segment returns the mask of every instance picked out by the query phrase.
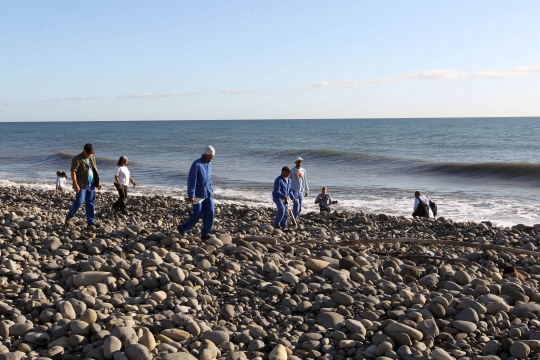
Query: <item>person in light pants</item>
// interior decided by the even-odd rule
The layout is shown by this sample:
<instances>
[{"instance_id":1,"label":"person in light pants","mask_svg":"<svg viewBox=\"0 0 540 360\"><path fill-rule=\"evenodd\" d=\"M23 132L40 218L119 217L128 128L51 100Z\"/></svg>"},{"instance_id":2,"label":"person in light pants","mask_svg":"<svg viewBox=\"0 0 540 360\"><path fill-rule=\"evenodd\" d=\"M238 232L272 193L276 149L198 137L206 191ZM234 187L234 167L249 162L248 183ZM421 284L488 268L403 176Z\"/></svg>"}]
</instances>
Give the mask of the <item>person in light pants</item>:
<instances>
[{"instance_id":1,"label":"person in light pants","mask_svg":"<svg viewBox=\"0 0 540 360\"><path fill-rule=\"evenodd\" d=\"M294 195L297 200L293 206L293 215L298 221L302 210L303 198L309 195L309 187L307 181L306 174L306 170L302 167L303 163L303 158L297 157L295 161L295 166L291 172L291 185Z\"/></svg>"}]
</instances>

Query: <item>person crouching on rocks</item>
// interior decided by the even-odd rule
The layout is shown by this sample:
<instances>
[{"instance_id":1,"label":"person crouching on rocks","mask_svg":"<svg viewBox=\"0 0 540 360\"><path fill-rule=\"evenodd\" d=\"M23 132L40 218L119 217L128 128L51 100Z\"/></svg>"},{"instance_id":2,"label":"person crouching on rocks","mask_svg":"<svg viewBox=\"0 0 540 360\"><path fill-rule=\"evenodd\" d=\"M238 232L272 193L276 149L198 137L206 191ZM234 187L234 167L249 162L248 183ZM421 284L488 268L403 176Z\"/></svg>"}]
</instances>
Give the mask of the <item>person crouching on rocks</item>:
<instances>
[{"instance_id":1,"label":"person crouching on rocks","mask_svg":"<svg viewBox=\"0 0 540 360\"><path fill-rule=\"evenodd\" d=\"M330 206L331 204L335 204L339 203L337 201L333 201L330 195L327 191L327 187L323 187L321 193L317 196L315 200L315 204L319 204L320 212L331 212L332 210Z\"/></svg>"},{"instance_id":2,"label":"person crouching on rocks","mask_svg":"<svg viewBox=\"0 0 540 360\"><path fill-rule=\"evenodd\" d=\"M434 214L432 210L430 205L431 201L427 196L423 195L417 190L414 195L415 195L415 199L413 209L414 211L412 215L413 217L417 217L434 218Z\"/></svg>"},{"instance_id":3,"label":"person crouching on rocks","mask_svg":"<svg viewBox=\"0 0 540 360\"><path fill-rule=\"evenodd\" d=\"M277 212L276 217L274 223L274 227L282 230L286 232L289 213L289 199L292 199L293 203L297 200L294 197L294 193L291 186L291 180L289 177L291 173L291 169L286 166L281 169L281 175L276 178L274 182L274 188L272 194L273 200L276 204L277 208Z\"/></svg>"},{"instance_id":4,"label":"person crouching on rocks","mask_svg":"<svg viewBox=\"0 0 540 360\"><path fill-rule=\"evenodd\" d=\"M67 177L65 173L66 172L62 172L58 171L57 170L56 191L66 192L67 190Z\"/></svg>"},{"instance_id":5,"label":"person crouching on rocks","mask_svg":"<svg viewBox=\"0 0 540 360\"><path fill-rule=\"evenodd\" d=\"M133 183L133 187L135 187L136 183L130 175L130 172L127 166L128 164L128 158L125 156L120 156L119 160L115 169L115 174L114 176L115 180L114 184L117 189L119 196L119 198L112 206L114 210L122 211L126 211L126 203L128 194L128 190L129 182Z\"/></svg>"}]
</instances>

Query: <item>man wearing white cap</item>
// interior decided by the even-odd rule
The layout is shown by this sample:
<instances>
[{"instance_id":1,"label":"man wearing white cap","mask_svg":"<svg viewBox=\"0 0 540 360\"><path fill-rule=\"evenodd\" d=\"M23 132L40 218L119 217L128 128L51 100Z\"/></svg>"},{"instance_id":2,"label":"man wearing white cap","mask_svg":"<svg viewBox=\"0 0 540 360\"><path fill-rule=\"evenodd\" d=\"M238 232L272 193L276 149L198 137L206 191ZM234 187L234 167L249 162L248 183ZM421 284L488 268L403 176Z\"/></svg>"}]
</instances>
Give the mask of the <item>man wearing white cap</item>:
<instances>
[{"instance_id":1,"label":"man wearing white cap","mask_svg":"<svg viewBox=\"0 0 540 360\"><path fill-rule=\"evenodd\" d=\"M297 157L295 161L295 166L292 170L291 175L291 185L294 195L297 200L293 206L293 215L296 220L298 220L302 209L302 204L304 196L308 196L309 192L309 189L306 177L306 172L304 168L302 168L303 158Z\"/></svg>"},{"instance_id":2,"label":"man wearing white cap","mask_svg":"<svg viewBox=\"0 0 540 360\"><path fill-rule=\"evenodd\" d=\"M205 240L209 238L214 224L214 203L213 198L214 192L211 179L212 167L211 162L215 154L214 148L210 145L205 148L202 156L193 162L189 172L187 184L187 196L186 201L193 203L193 209L192 213L184 223L180 224L177 228L181 234L191 229L196 225L202 214L203 216L203 226L201 234L201 239Z\"/></svg>"}]
</instances>

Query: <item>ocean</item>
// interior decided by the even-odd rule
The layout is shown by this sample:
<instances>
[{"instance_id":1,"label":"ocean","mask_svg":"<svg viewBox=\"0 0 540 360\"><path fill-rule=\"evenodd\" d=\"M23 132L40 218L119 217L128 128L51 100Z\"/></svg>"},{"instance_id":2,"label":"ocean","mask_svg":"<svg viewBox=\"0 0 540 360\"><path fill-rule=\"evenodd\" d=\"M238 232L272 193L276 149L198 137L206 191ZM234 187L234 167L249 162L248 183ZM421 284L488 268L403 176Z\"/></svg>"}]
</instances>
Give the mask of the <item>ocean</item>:
<instances>
[{"instance_id":1,"label":"ocean","mask_svg":"<svg viewBox=\"0 0 540 360\"><path fill-rule=\"evenodd\" d=\"M540 118L439 118L435 119L281 120L202 121L66 122L0 123L0 186L20 185L53 190L57 171L69 172L71 158L82 151L83 144L93 143L104 191L113 191L113 170L121 154L128 157L131 174L139 186L131 191L132 195L166 195L185 197L187 174L192 161L200 157L205 146L212 145L216 150L213 166L213 180L217 202L228 203L232 202L260 206L272 206L271 197L273 182L283 166L293 167L296 156L303 157L311 195L305 199L305 211L317 210L314 200L322 186L327 186L332 197L340 202L336 209L411 216L415 190L426 194L438 204L439 216L459 221L490 221L497 226L510 226L521 223L528 225L539 223L540 149Z\"/></svg>"}]
</instances>

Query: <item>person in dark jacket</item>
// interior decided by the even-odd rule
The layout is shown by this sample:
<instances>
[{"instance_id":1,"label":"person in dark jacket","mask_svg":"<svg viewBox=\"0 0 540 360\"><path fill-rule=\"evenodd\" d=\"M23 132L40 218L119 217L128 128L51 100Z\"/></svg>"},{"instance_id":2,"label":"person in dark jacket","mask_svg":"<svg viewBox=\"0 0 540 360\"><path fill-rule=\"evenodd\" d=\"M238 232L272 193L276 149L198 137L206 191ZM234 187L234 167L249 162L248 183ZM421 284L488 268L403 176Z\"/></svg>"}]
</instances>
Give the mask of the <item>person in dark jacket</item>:
<instances>
[{"instance_id":1,"label":"person in dark jacket","mask_svg":"<svg viewBox=\"0 0 540 360\"><path fill-rule=\"evenodd\" d=\"M276 204L277 208L277 212L276 217L274 223L274 227L281 229L285 231L287 227L289 209L288 204L289 198L294 202L297 200L294 197L294 192L291 186L291 180L289 177L291 173L291 169L285 166L282 169L281 175L276 178L274 182L274 189L272 193L273 200Z\"/></svg>"},{"instance_id":2,"label":"person in dark jacket","mask_svg":"<svg viewBox=\"0 0 540 360\"><path fill-rule=\"evenodd\" d=\"M96 161L94 155L95 153L92 145L88 143L84 146L82 153L73 158L70 171L73 183L73 187L76 193L75 200L66 217L65 226L72 226L71 220L75 215L80 206L85 202L87 222L88 225L97 225L95 217L96 195L96 187L99 191L101 187Z\"/></svg>"},{"instance_id":3,"label":"person in dark jacket","mask_svg":"<svg viewBox=\"0 0 540 360\"><path fill-rule=\"evenodd\" d=\"M193 203L192 213L184 223L180 224L177 228L179 233L183 234L187 231L192 229L197 223L203 214L203 226L201 234L201 239L205 240L209 238L213 228L214 220L214 199L213 201L214 192L211 179L212 170L212 166L211 162L215 154L215 149L211 146L207 146L204 150L203 156L192 163L188 176L187 187L187 196L186 201Z\"/></svg>"}]
</instances>

